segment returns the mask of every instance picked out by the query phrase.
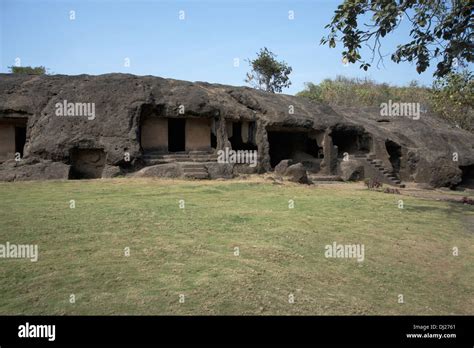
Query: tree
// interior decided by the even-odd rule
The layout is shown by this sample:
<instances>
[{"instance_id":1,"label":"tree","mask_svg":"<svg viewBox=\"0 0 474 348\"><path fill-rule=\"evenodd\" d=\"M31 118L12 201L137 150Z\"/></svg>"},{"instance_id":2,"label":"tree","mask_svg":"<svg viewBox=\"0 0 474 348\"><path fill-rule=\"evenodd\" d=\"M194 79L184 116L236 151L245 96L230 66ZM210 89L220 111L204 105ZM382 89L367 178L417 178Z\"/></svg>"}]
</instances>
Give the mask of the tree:
<instances>
[{"instance_id":1,"label":"tree","mask_svg":"<svg viewBox=\"0 0 474 348\"><path fill-rule=\"evenodd\" d=\"M13 66L9 66L11 67L8 67L13 74L25 74L42 75L46 74L46 69L44 66L34 67L29 66L23 67Z\"/></svg>"},{"instance_id":2,"label":"tree","mask_svg":"<svg viewBox=\"0 0 474 348\"><path fill-rule=\"evenodd\" d=\"M331 22L326 26L331 32L321 40L321 44L327 44L332 48L336 46L336 42L342 42L345 49L342 53L343 60L352 63L360 62L362 69L367 70L378 52L378 64L384 59L380 52L381 44L381 39L390 33L395 32L404 18L408 21L411 28L409 41L398 46L391 56L392 61L398 63L402 61L416 61L416 71L422 74L430 65L430 61L438 61L434 76L442 77L455 70L459 66L463 66L474 61L473 18L474 1L470 0L345 0L337 8ZM372 51L372 57L370 62L361 59L360 50L362 44L366 44ZM370 23L361 23L365 18Z\"/></svg>"},{"instance_id":3,"label":"tree","mask_svg":"<svg viewBox=\"0 0 474 348\"><path fill-rule=\"evenodd\" d=\"M257 58L253 60L248 60L250 66L252 70L246 76L245 82L249 83L255 88L267 91L273 93L282 91L282 88L288 88L291 84L288 75L291 73L292 69L285 61L276 61L276 55L274 54L265 47L257 54Z\"/></svg>"},{"instance_id":4,"label":"tree","mask_svg":"<svg viewBox=\"0 0 474 348\"><path fill-rule=\"evenodd\" d=\"M442 117L459 127L470 131L474 131L474 81L471 71L465 70L459 73L449 73L444 78L436 80L433 85L433 106L435 111Z\"/></svg>"}]
</instances>

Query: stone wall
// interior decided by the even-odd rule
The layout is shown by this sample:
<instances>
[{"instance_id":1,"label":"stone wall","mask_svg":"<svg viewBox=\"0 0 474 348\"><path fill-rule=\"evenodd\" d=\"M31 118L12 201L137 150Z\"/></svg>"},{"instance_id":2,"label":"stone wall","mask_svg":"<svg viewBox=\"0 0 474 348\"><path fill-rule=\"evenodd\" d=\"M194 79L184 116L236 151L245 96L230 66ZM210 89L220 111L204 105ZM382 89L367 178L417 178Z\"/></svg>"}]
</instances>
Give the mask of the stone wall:
<instances>
[{"instance_id":1,"label":"stone wall","mask_svg":"<svg viewBox=\"0 0 474 348\"><path fill-rule=\"evenodd\" d=\"M15 126L10 124L0 124L0 163L8 159L14 159L15 149Z\"/></svg>"},{"instance_id":2,"label":"stone wall","mask_svg":"<svg viewBox=\"0 0 474 348\"><path fill-rule=\"evenodd\" d=\"M168 147L168 120L165 118L148 118L150 119L145 119L141 126L141 145L144 151L150 150L161 151L167 151Z\"/></svg>"},{"instance_id":3,"label":"stone wall","mask_svg":"<svg viewBox=\"0 0 474 348\"><path fill-rule=\"evenodd\" d=\"M211 148L211 119L195 118L186 119L185 131L186 147L186 151L209 151Z\"/></svg>"}]
</instances>

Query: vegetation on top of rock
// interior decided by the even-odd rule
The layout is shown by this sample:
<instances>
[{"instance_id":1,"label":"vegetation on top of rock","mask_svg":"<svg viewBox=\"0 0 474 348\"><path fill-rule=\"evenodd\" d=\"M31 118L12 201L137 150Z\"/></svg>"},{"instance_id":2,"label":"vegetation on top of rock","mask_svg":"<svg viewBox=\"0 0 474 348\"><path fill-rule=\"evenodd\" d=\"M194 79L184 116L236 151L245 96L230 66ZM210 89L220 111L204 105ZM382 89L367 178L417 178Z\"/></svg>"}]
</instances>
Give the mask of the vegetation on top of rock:
<instances>
[{"instance_id":1,"label":"vegetation on top of rock","mask_svg":"<svg viewBox=\"0 0 474 348\"><path fill-rule=\"evenodd\" d=\"M289 75L293 69L285 62L276 60L276 55L270 51L265 47L257 54L257 58L253 60L248 60L250 66L252 70L246 74L245 82L251 84L254 88L273 93L281 92L282 88L286 88L290 86L291 82L289 79Z\"/></svg>"},{"instance_id":2,"label":"vegetation on top of rock","mask_svg":"<svg viewBox=\"0 0 474 348\"><path fill-rule=\"evenodd\" d=\"M472 72L466 70L461 73L449 73L445 78L436 80L433 86L433 94L431 99L433 104L433 108L444 118L462 128L467 130L474 131L474 82Z\"/></svg>"},{"instance_id":3,"label":"vegetation on top of rock","mask_svg":"<svg viewBox=\"0 0 474 348\"><path fill-rule=\"evenodd\" d=\"M345 49L342 53L343 60L352 63L361 62L360 68L367 70L378 54L377 66L384 59L381 50L381 39L398 29L402 20L408 21L410 41L399 45L391 56L391 60L397 63L403 61L416 62L416 72L422 73L430 66L430 62L438 62L433 76L442 77L456 70L459 65L463 65L474 61L474 43L472 39L473 31L473 0L344 0L337 8L331 21L326 27L330 31L328 35L322 38L321 43L332 48L336 46L336 42L342 42ZM363 44L369 47L372 51L372 58L368 61L361 58L360 49Z\"/></svg>"},{"instance_id":4,"label":"vegetation on top of rock","mask_svg":"<svg viewBox=\"0 0 474 348\"><path fill-rule=\"evenodd\" d=\"M334 79L325 79L319 84L315 84L310 82L306 83L306 88L298 93L296 96L305 97L318 102L323 102L333 106L352 106L356 107L371 106L378 106L390 99L393 101L416 101L426 106L430 101L431 92L429 88L421 86L415 81L411 82L409 86L402 87L392 86L386 83L378 83L373 80L366 78L350 78L342 76L338 76Z\"/></svg>"},{"instance_id":5,"label":"vegetation on top of rock","mask_svg":"<svg viewBox=\"0 0 474 348\"><path fill-rule=\"evenodd\" d=\"M46 74L46 68L43 66L33 67L29 66L23 67L15 66L11 66L9 67L8 67L13 74L23 74L38 75L42 75Z\"/></svg>"},{"instance_id":6,"label":"vegetation on top of rock","mask_svg":"<svg viewBox=\"0 0 474 348\"><path fill-rule=\"evenodd\" d=\"M389 100L396 102L418 102L424 107L435 112L441 117L457 127L470 131L474 131L474 84L472 72L464 71L459 73L451 73L442 78L436 80L431 88L419 85L416 81L412 81L408 86L393 86L386 83L378 83L370 79L350 78L338 76L334 79L325 79L320 84L306 83L305 89L296 95L316 101L326 103L332 106L365 107L378 107Z\"/></svg>"}]
</instances>

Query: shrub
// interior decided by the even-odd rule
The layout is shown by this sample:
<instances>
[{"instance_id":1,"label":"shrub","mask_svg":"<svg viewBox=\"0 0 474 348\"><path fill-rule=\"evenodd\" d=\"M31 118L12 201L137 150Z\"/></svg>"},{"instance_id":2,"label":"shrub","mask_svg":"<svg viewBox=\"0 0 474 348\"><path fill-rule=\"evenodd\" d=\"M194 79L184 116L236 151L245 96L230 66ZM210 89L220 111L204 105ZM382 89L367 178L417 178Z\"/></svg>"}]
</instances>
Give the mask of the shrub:
<instances>
[{"instance_id":1,"label":"shrub","mask_svg":"<svg viewBox=\"0 0 474 348\"><path fill-rule=\"evenodd\" d=\"M8 67L13 74L27 74L38 75L42 75L46 74L46 68L43 66L33 67L29 66L23 67L13 66L9 66L11 67Z\"/></svg>"},{"instance_id":2,"label":"shrub","mask_svg":"<svg viewBox=\"0 0 474 348\"><path fill-rule=\"evenodd\" d=\"M461 203L465 204L474 205L474 200L467 197L463 197L461 201Z\"/></svg>"},{"instance_id":3,"label":"shrub","mask_svg":"<svg viewBox=\"0 0 474 348\"><path fill-rule=\"evenodd\" d=\"M365 179L364 182L368 189L370 190L374 190L380 188L382 188L383 184L381 182L374 178L368 178L370 179Z\"/></svg>"}]
</instances>

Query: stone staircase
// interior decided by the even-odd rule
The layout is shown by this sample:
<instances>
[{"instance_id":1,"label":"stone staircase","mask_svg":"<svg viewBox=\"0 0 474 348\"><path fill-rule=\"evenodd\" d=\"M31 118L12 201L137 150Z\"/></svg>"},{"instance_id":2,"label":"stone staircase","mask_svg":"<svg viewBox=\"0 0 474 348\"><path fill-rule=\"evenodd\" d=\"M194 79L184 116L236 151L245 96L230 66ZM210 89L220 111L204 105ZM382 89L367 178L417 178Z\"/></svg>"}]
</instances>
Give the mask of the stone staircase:
<instances>
[{"instance_id":1,"label":"stone staircase","mask_svg":"<svg viewBox=\"0 0 474 348\"><path fill-rule=\"evenodd\" d=\"M369 154L367 155L356 155L353 157L360 159L365 159L374 169L378 170L381 174L391 185L403 188L405 187L405 185L401 183L401 181L394 172L390 171L383 166L383 164L382 160L376 158L374 154Z\"/></svg>"},{"instance_id":2,"label":"stone staircase","mask_svg":"<svg viewBox=\"0 0 474 348\"><path fill-rule=\"evenodd\" d=\"M185 162L180 164L183 171L183 175L185 178L202 179L208 179L209 175L207 170L203 163L195 162Z\"/></svg>"},{"instance_id":3,"label":"stone staircase","mask_svg":"<svg viewBox=\"0 0 474 348\"><path fill-rule=\"evenodd\" d=\"M185 162L213 162L217 161L217 154L212 152L200 151L179 152L173 153L166 153L160 152L150 151L145 153L142 157L143 161L148 165L153 165L166 163Z\"/></svg>"},{"instance_id":4,"label":"stone staircase","mask_svg":"<svg viewBox=\"0 0 474 348\"><path fill-rule=\"evenodd\" d=\"M142 159L147 166L170 163L179 163L185 178L200 179L209 179L209 174L204 164L206 162L217 162L217 156L214 152L198 151L168 153L149 151L142 156Z\"/></svg>"}]
</instances>

